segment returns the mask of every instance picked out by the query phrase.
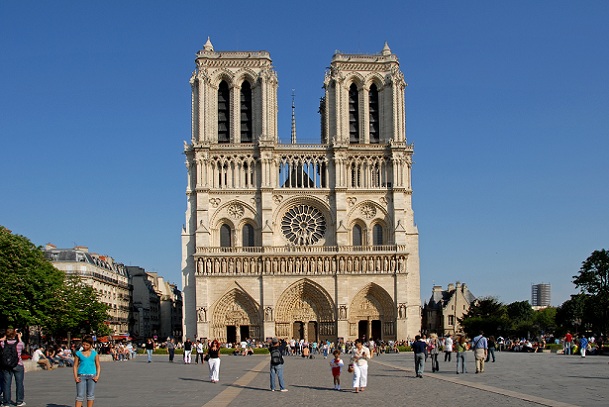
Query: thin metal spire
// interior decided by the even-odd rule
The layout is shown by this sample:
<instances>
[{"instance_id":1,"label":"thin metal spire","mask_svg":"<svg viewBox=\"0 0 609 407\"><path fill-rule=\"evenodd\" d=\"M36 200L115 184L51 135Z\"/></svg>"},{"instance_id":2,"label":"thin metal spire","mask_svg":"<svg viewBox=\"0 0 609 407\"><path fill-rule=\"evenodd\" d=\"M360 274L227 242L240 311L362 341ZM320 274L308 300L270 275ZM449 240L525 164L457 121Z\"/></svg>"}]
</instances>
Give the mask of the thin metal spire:
<instances>
[{"instance_id":1,"label":"thin metal spire","mask_svg":"<svg viewBox=\"0 0 609 407\"><path fill-rule=\"evenodd\" d=\"M295 109L295 91L296 90L292 89L292 111L291 132L291 142L292 144L296 144L296 130Z\"/></svg>"}]
</instances>

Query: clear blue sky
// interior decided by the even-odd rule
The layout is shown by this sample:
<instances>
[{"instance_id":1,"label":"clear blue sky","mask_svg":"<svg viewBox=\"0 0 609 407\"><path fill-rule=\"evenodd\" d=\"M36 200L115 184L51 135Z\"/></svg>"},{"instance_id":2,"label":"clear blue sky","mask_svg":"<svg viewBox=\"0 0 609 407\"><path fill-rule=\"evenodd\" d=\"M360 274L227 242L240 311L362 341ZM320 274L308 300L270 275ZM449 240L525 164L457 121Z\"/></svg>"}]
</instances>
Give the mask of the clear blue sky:
<instances>
[{"instance_id":1,"label":"clear blue sky","mask_svg":"<svg viewBox=\"0 0 609 407\"><path fill-rule=\"evenodd\" d=\"M399 59L407 81L407 139L416 144L413 174L415 218L419 228L422 298L428 300L433 285L465 281L476 296L495 295L504 303L530 299L530 283L551 282L553 305L558 305L575 293L572 277L592 251L609 246L609 1L471 1L230 2L230 8L220 6L226 2L178 1L3 1L0 7L0 223L40 245L50 242L64 249L79 244L124 263L157 272L181 286L181 227L184 222L186 173L182 140L190 140L190 75L194 68L194 55L210 36L216 50L269 50L279 79L279 128L282 141L290 141L290 90L296 91L298 141L319 141L318 103L325 70L336 49L350 53L377 53L386 41Z\"/></svg>"}]
</instances>

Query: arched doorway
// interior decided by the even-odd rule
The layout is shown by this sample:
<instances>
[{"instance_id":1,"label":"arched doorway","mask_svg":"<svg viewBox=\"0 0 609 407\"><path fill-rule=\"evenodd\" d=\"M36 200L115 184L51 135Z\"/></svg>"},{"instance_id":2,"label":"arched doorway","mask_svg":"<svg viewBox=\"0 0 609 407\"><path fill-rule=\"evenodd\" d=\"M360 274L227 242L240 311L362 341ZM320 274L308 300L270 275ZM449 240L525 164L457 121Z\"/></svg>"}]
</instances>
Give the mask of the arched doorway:
<instances>
[{"instance_id":1,"label":"arched doorway","mask_svg":"<svg viewBox=\"0 0 609 407\"><path fill-rule=\"evenodd\" d=\"M239 288L235 288L223 295L214 307L211 331L212 339L217 339L222 342L228 342L235 343L250 338L260 340L260 320L259 307L255 301L245 292Z\"/></svg>"},{"instance_id":2,"label":"arched doorway","mask_svg":"<svg viewBox=\"0 0 609 407\"><path fill-rule=\"evenodd\" d=\"M281 294L276 307L275 329L277 337L303 339L310 342L328 339L336 340L335 306L330 296L320 285L308 279L301 279L290 286Z\"/></svg>"},{"instance_id":3,"label":"arched doorway","mask_svg":"<svg viewBox=\"0 0 609 407\"><path fill-rule=\"evenodd\" d=\"M369 283L356 294L352 301L349 318L349 322L357 327L357 334L359 339L390 340L395 340L395 305L390 295L381 287L374 283Z\"/></svg>"}]
</instances>

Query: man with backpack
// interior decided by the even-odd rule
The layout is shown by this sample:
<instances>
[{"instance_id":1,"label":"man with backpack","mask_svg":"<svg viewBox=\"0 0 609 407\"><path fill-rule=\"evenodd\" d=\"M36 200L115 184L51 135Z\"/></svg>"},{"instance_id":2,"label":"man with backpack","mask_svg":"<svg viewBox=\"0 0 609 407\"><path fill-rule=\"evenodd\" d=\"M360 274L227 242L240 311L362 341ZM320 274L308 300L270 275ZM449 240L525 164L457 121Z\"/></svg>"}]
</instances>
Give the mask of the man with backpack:
<instances>
[{"instance_id":1,"label":"man with backpack","mask_svg":"<svg viewBox=\"0 0 609 407\"><path fill-rule=\"evenodd\" d=\"M282 392L286 392L289 390L285 388L283 377L283 367L284 362L282 354L283 354L283 350L280 346L278 338L273 337L271 341L270 354L271 358L270 365L270 385L271 391L275 391L275 377L279 378L278 379L280 390Z\"/></svg>"},{"instance_id":2,"label":"man with backpack","mask_svg":"<svg viewBox=\"0 0 609 407\"><path fill-rule=\"evenodd\" d=\"M21 333L9 326L4 337L0 339L0 346L1 350L0 359L0 367L2 371L4 382L2 406L11 406L11 390L13 377L15 378L16 390L16 397L15 406L25 406L24 397L24 367L21 355L24 349L24 345L21 339Z\"/></svg>"}]
</instances>

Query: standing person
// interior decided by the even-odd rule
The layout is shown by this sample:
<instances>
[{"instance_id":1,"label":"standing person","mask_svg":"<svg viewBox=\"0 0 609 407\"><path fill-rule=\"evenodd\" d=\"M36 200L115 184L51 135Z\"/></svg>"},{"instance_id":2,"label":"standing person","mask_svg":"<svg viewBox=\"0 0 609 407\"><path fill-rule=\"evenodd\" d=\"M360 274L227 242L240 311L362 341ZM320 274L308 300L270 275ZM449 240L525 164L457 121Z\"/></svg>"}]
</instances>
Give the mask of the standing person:
<instances>
[{"instance_id":1,"label":"standing person","mask_svg":"<svg viewBox=\"0 0 609 407\"><path fill-rule=\"evenodd\" d=\"M216 383L219 381L220 359L220 347L218 341L214 340L211 344L208 350L207 355L208 362L210 379L211 383ZM203 358L202 361L203 364Z\"/></svg>"},{"instance_id":2,"label":"standing person","mask_svg":"<svg viewBox=\"0 0 609 407\"><path fill-rule=\"evenodd\" d=\"M74 377L76 384L77 393L76 398L75 407L82 407L86 393L87 407L93 407L95 397L94 394L95 385L98 381L101 369L98 353L93 348L93 341L91 337L87 335L82 342L82 350L77 351L73 369Z\"/></svg>"},{"instance_id":3,"label":"standing person","mask_svg":"<svg viewBox=\"0 0 609 407\"><path fill-rule=\"evenodd\" d=\"M476 367L476 373L484 373L484 364L487 356L488 350L488 342L484 335L483 331L480 331L479 335L475 337L472 341L472 348L474 351Z\"/></svg>"},{"instance_id":4,"label":"standing person","mask_svg":"<svg viewBox=\"0 0 609 407\"><path fill-rule=\"evenodd\" d=\"M444 361L447 362L451 362L451 358L453 350L453 340L451 336L451 334L448 334L445 339L444 342L444 350L445 354Z\"/></svg>"},{"instance_id":5,"label":"standing person","mask_svg":"<svg viewBox=\"0 0 609 407\"><path fill-rule=\"evenodd\" d=\"M456 373L459 374L459 366L461 361L461 374L467 373L466 364L466 357L467 345L465 337L461 335L457 339L455 347L457 352L456 359Z\"/></svg>"},{"instance_id":6,"label":"standing person","mask_svg":"<svg viewBox=\"0 0 609 407\"><path fill-rule=\"evenodd\" d=\"M148 359L147 362L150 363L152 362L152 355L155 347L154 340L153 342L152 338L148 338L146 343L145 346L145 347L147 354Z\"/></svg>"},{"instance_id":7,"label":"standing person","mask_svg":"<svg viewBox=\"0 0 609 407\"><path fill-rule=\"evenodd\" d=\"M489 362L489 361L492 356L492 361L494 364L495 360L495 350L497 346L496 341L494 336L490 336L488 339L488 353L485 362Z\"/></svg>"},{"instance_id":8,"label":"standing person","mask_svg":"<svg viewBox=\"0 0 609 407\"><path fill-rule=\"evenodd\" d=\"M9 326L4 337L0 339L0 345L2 348L1 366L3 379L3 405L8 406L11 404L12 381L14 376L16 388L16 406L25 406L24 397L24 365L21 356L24 349L24 344L21 339L22 333Z\"/></svg>"},{"instance_id":9,"label":"standing person","mask_svg":"<svg viewBox=\"0 0 609 407\"><path fill-rule=\"evenodd\" d=\"M334 359L330 363L332 373L334 382L334 390L341 390L340 383L340 376L344 363L340 357L340 351L336 349L333 353Z\"/></svg>"},{"instance_id":10,"label":"standing person","mask_svg":"<svg viewBox=\"0 0 609 407\"><path fill-rule=\"evenodd\" d=\"M352 356L350 361L353 365L353 384L354 392L364 391L367 385L368 365L368 361L371 357L369 348L365 347L361 339L357 339L354 346L351 351Z\"/></svg>"},{"instance_id":11,"label":"standing person","mask_svg":"<svg viewBox=\"0 0 609 407\"><path fill-rule=\"evenodd\" d=\"M195 364L199 364L199 359L203 365L204 363L205 348L203 343L201 340L197 340L195 344L195 349L196 353Z\"/></svg>"},{"instance_id":12,"label":"standing person","mask_svg":"<svg viewBox=\"0 0 609 407\"><path fill-rule=\"evenodd\" d=\"M571 354L571 352L573 337L569 330L567 332L564 338L564 354L569 355Z\"/></svg>"},{"instance_id":13,"label":"standing person","mask_svg":"<svg viewBox=\"0 0 609 407\"><path fill-rule=\"evenodd\" d=\"M440 342L436 333L431 333L428 345L428 350L431 356L432 372L439 372L439 363L438 359L440 351L439 348Z\"/></svg>"},{"instance_id":14,"label":"standing person","mask_svg":"<svg viewBox=\"0 0 609 407\"><path fill-rule=\"evenodd\" d=\"M586 352L588 344L588 340L585 335L581 335L579 342L579 346L581 357L584 358L586 357Z\"/></svg>"},{"instance_id":15,"label":"standing person","mask_svg":"<svg viewBox=\"0 0 609 407\"><path fill-rule=\"evenodd\" d=\"M175 351L175 343L173 338L171 338L167 343L167 348L169 355L169 362L173 363L174 359Z\"/></svg>"},{"instance_id":16,"label":"standing person","mask_svg":"<svg viewBox=\"0 0 609 407\"><path fill-rule=\"evenodd\" d=\"M192 345L193 345L189 338L187 338L183 345L184 353L184 363L186 364L190 364L191 362Z\"/></svg>"},{"instance_id":17,"label":"standing person","mask_svg":"<svg viewBox=\"0 0 609 407\"><path fill-rule=\"evenodd\" d=\"M416 335L415 340L412 345L412 349L414 353L415 371L416 377L423 378L424 366L427 353L427 346L426 342L422 339L420 335Z\"/></svg>"},{"instance_id":18,"label":"standing person","mask_svg":"<svg viewBox=\"0 0 609 407\"><path fill-rule=\"evenodd\" d=\"M271 356L270 365L270 387L271 391L275 391L275 377L277 377L279 383L280 391L282 392L286 392L289 390L285 388L283 376L284 360L282 356L282 350L279 345L279 341L277 337L273 337L271 341L270 356Z\"/></svg>"}]
</instances>

